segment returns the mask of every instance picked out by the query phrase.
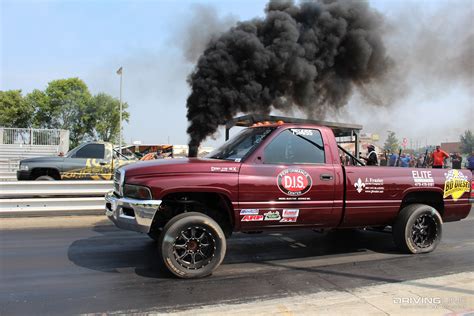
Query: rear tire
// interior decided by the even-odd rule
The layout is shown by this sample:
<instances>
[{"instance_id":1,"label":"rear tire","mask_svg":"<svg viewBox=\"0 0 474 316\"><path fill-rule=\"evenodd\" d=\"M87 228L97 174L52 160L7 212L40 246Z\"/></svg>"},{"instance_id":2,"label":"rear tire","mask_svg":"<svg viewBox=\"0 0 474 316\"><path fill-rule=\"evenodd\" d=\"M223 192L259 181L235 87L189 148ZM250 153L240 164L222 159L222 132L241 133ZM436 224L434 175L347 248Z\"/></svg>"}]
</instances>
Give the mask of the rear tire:
<instances>
[{"instance_id":1,"label":"rear tire","mask_svg":"<svg viewBox=\"0 0 474 316\"><path fill-rule=\"evenodd\" d=\"M50 176L46 175L40 175L42 176L38 176L35 180L36 181L55 181L56 179Z\"/></svg>"},{"instance_id":2,"label":"rear tire","mask_svg":"<svg viewBox=\"0 0 474 316\"><path fill-rule=\"evenodd\" d=\"M226 241L225 236L220 226L211 218L205 214L194 212L188 212L176 216L169 221L163 229L158 246L164 264L170 272L180 278L200 278L210 275L221 263L224 258L226 251Z\"/></svg>"},{"instance_id":3,"label":"rear tire","mask_svg":"<svg viewBox=\"0 0 474 316\"><path fill-rule=\"evenodd\" d=\"M440 241L442 236L442 219L438 211L432 207L424 204L411 204L401 210L393 226L393 234L394 242L401 251L414 254L421 253L427 253L431 252L436 248Z\"/></svg>"}]
</instances>

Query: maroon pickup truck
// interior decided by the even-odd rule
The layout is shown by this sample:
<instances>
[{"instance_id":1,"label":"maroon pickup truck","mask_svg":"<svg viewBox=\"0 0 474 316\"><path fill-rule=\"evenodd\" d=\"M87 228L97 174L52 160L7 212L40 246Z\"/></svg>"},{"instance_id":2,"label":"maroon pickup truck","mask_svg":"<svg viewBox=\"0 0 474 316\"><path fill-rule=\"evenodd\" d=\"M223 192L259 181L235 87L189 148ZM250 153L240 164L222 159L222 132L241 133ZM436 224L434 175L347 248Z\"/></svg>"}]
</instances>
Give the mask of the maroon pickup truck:
<instances>
[{"instance_id":1,"label":"maroon pickup truck","mask_svg":"<svg viewBox=\"0 0 474 316\"><path fill-rule=\"evenodd\" d=\"M151 161L125 166L115 171L114 190L106 195L106 215L120 228L146 233L158 242L158 248L165 265L172 273L181 278L203 277L212 273L221 264L226 252L226 239L234 232L248 232L291 229L340 229L391 226L395 244L405 253L424 253L434 251L441 238L443 222L458 221L466 217L471 209L471 172L466 170L420 169L365 166L353 156L354 166L341 166L342 148L338 146L332 130L327 127L308 124L283 124L249 127L205 158L197 158Z\"/></svg>"}]
</instances>

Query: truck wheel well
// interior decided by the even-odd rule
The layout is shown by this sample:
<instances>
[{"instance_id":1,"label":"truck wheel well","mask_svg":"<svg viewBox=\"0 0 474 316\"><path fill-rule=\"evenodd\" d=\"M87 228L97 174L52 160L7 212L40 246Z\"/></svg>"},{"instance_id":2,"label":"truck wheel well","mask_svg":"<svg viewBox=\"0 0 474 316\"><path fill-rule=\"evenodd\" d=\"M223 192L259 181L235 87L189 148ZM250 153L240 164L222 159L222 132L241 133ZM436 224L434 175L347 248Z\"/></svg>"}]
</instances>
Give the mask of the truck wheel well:
<instances>
[{"instance_id":1,"label":"truck wheel well","mask_svg":"<svg viewBox=\"0 0 474 316\"><path fill-rule=\"evenodd\" d=\"M198 212L203 213L214 219L221 227L227 238L232 234L234 222L232 205L230 201L225 195L211 192L181 192L179 193L174 193L164 196L162 204L153 221L151 229L154 231L162 229L170 219L179 214L187 212Z\"/></svg>"},{"instance_id":2,"label":"truck wheel well","mask_svg":"<svg viewBox=\"0 0 474 316\"><path fill-rule=\"evenodd\" d=\"M34 168L32 171L31 176L33 180L40 176L45 175L50 176L57 180L60 180L61 178L59 171L57 169L49 168Z\"/></svg>"},{"instance_id":3,"label":"truck wheel well","mask_svg":"<svg viewBox=\"0 0 474 316\"><path fill-rule=\"evenodd\" d=\"M442 216L444 212L444 203L443 198L441 193L433 192L412 192L407 194L404 198L400 207L400 210L407 206L407 205L416 203L425 204L431 206L437 210Z\"/></svg>"}]
</instances>

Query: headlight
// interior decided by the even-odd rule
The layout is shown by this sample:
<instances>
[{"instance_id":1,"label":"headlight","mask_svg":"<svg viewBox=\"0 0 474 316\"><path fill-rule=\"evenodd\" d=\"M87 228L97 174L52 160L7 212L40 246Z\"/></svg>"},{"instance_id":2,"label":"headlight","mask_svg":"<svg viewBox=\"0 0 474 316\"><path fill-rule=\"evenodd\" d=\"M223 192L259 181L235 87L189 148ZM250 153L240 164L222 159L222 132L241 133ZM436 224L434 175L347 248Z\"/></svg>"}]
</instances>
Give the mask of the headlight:
<instances>
[{"instance_id":1,"label":"headlight","mask_svg":"<svg viewBox=\"0 0 474 316\"><path fill-rule=\"evenodd\" d=\"M26 165L20 164L19 169L20 170L24 171L28 171L29 169L28 165Z\"/></svg>"},{"instance_id":2,"label":"headlight","mask_svg":"<svg viewBox=\"0 0 474 316\"><path fill-rule=\"evenodd\" d=\"M142 200L151 200L152 198L151 192L149 188L144 186L137 185L125 184L123 188L123 193L124 197L125 197Z\"/></svg>"}]
</instances>

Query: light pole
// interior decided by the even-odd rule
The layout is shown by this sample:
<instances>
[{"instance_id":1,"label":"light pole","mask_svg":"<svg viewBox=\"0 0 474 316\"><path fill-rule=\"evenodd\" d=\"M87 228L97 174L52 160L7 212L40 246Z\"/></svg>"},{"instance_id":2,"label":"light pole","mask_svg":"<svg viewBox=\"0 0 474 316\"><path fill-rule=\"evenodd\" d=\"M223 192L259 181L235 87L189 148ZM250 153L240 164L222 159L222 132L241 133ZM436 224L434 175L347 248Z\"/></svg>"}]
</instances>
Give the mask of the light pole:
<instances>
[{"instance_id":1,"label":"light pole","mask_svg":"<svg viewBox=\"0 0 474 316\"><path fill-rule=\"evenodd\" d=\"M122 151L121 149L122 145L122 81L123 67L121 67L117 70L117 74L120 75L120 93L119 98L120 108L119 112L120 116L119 127L119 152L121 155Z\"/></svg>"}]
</instances>

